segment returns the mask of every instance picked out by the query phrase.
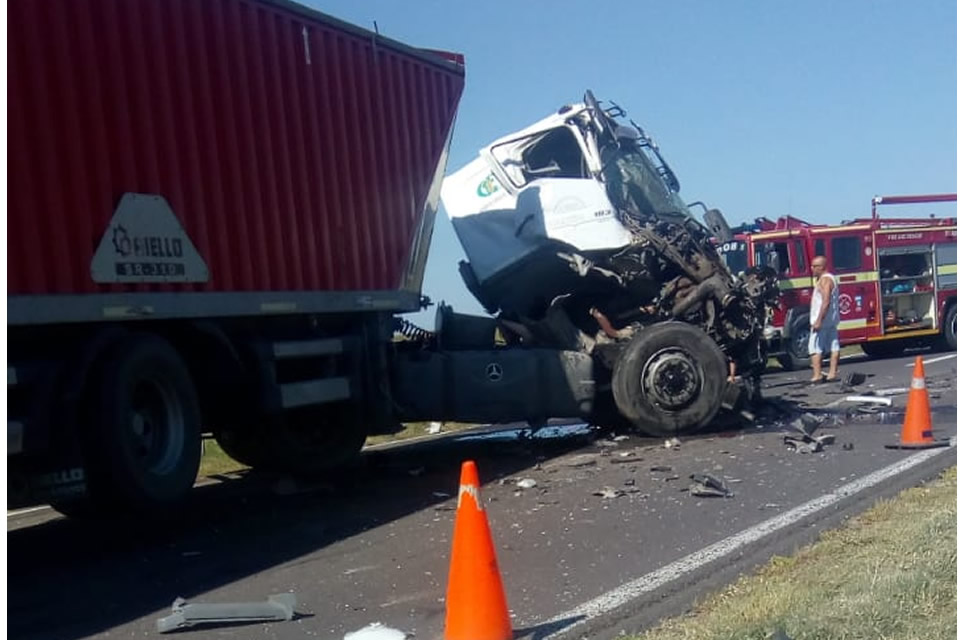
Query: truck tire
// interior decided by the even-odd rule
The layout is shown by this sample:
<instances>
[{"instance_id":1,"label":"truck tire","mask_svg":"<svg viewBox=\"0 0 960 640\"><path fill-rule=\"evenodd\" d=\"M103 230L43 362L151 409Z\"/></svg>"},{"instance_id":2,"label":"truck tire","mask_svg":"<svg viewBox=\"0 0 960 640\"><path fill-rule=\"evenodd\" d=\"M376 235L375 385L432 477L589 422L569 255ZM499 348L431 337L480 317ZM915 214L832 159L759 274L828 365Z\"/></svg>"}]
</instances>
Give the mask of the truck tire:
<instances>
[{"instance_id":1,"label":"truck tire","mask_svg":"<svg viewBox=\"0 0 960 640\"><path fill-rule=\"evenodd\" d=\"M176 350L165 340L149 334L130 334L107 350L87 390L84 417L88 424L84 439L89 496L94 503L114 505L140 511L153 511L173 506L187 494L195 482L201 458L201 416L196 392L187 368Z\"/></svg>"},{"instance_id":2,"label":"truck tire","mask_svg":"<svg viewBox=\"0 0 960 640\"><path fill-rule=\"evenodd\" d=\"M612 389L618 410L640 431L654 436L671 436L696 431L707 425L714 417L720 408L727 375L726 359L717 345L699 328L680 322L664 322L644 329L628 343L619 357L614 368Z\"/></svg>"},{"instance_id":3,"label":"truck tire","mask_svg":"<svg viewBox=\"0 0 960 640\"><path fill-rule=\"evenodd\" d=\"M257 470L278 471L300 474L314 474L342 467L357 458L366 439L366 433L354 412L335 405L326 405L289 411L279 416L263 419L262 423L239 427L215 429L214 434L224 451L234 459Z\"/></svg>"},{"instance_id":4,"label":"truck tire","mask_svg":"<svg viewBox=\"0 0 960 640\"><path fill-rule=\"evenodd\" d=\"M366 439L366 433L358 419L351 419L354 412L342 410L333 406L318 406L287 412L272 431L271 444L273 463L277 469L298 474L308 474L320 473L342 467L357 459Z\"/></svg>"},{"instance_id":5,"label":"truck tire","mask_svg":"<svg viewBox=\"0 0 960 640\"><path fill-rule=\"evenodd\" d=\"M897 357L903 354L906 347L904 340L881 340L883 341L864 342L860 344L862 351L869 357L874 358Z\"/></svg>"},{"instance_id":6,"label":"truck tire","mask_svg":"<svg viewBox=\"0 0 960 640\"><path fill-rule=\"evenodd\" d=\"M939 345L942 349L950 351L956 351L957 347L956 337L957 338L956 330L957 314L956 304L951 304L944 315L942 334Z\"/></svg>"},{"instance_id":7,"label":"truck tire","mask_svg":"<svg viewBox=\"0 0 960 640\"><path fill-rule=\"evenodd\" d=\"M784 344L784 353L776 357L783 368L788 371L803 369L810 367L809 345L810 327L809 314L804 313L794 318L790 326L790 333Z\"/></svg>"}]
</instances>

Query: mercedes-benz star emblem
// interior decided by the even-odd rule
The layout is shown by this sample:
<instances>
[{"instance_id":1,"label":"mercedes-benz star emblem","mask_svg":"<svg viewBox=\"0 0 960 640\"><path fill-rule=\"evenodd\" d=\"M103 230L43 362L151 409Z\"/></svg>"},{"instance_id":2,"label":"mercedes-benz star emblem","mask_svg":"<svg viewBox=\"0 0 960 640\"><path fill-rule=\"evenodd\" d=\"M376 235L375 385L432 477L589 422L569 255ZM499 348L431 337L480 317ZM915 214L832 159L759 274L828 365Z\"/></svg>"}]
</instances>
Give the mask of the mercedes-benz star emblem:
<instances>
[{"instance_id":1,"label":"mercedes-benz star emblem","mask_svg":"<svg viewBox=\"0 0 960 640\"><path fill-rule=\"evenodd\" d=\"M486 368L486 375L488 379L492 382L497 382L501 380L503 376L503 370L501 366L497 363L489 363Z\"/></svg>"}]
</instances>

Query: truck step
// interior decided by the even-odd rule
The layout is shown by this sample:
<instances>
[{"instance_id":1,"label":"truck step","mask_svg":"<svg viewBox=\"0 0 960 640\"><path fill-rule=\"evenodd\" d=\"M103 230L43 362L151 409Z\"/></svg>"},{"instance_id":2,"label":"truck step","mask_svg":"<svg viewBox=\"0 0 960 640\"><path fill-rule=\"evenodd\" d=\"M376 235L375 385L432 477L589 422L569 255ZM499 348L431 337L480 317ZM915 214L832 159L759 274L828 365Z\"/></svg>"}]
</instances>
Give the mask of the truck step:
<instances>
[{"instance_id":1,"label":"truck step","mask_svg":"<svg viewBox=\"0 0 960 640\"><path fill-rule=\"evenodd\" d=\"M342 354L346 349L345 340L338 338L276 342L272 344L272 351L274 359L285 359L304 358Z\"/></svg>"},{"instance_id":2,"label":"truck step","mask_svg":"<svg viewBox=\"0 0 960 640\"><path fill-rule=\"evenodd\" d=\"M334 377L290 383L280 385L281 403L284 409L333 402L351 398L350 381L347 377Z\"/></svg>"}]
</instances>

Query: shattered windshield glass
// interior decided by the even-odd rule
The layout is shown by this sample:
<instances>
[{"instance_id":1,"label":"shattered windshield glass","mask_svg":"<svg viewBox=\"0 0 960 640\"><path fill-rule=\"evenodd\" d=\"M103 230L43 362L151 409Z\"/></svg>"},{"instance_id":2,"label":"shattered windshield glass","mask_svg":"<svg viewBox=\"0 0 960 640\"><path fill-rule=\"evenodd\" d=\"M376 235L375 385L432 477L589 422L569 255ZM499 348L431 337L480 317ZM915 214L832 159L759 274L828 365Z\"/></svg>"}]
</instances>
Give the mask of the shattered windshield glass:
<instances>
[{"instance_id":1,"label":"shattered windshield glass","mask_svg":"<svg viewBox=\"0 0 960 640\"><path fill-rule=\"evenodd\" d=\"M670 190L654 164L640 145L632 141L621 140L619 147L612 147L609 153L612 157L604 161L604 176L611 198L619 209L623 209L645 221L659 219L682 223L689 219L696 221L677 192Z\"/></svg>"}]
</instances>

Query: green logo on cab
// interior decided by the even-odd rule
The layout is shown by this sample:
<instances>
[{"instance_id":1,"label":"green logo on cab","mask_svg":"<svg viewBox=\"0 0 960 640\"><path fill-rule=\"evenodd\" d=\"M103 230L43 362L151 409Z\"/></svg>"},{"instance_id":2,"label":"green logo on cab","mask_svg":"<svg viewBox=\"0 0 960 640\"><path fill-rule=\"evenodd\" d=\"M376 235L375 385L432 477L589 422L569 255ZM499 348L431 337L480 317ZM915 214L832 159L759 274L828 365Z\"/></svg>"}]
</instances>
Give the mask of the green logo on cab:
<instances>
[{"instance_id":1,"label":"green logo on cab","mask_svg":"<svg viewBox=\"0 0 960 640\"><path fill-rule=\"evenodd\" d=\"M487 197L493 194L499 190L499 187L493 174L491 173L477 186L477 195L480 197Z\"/></svg>"}]
</instances>

